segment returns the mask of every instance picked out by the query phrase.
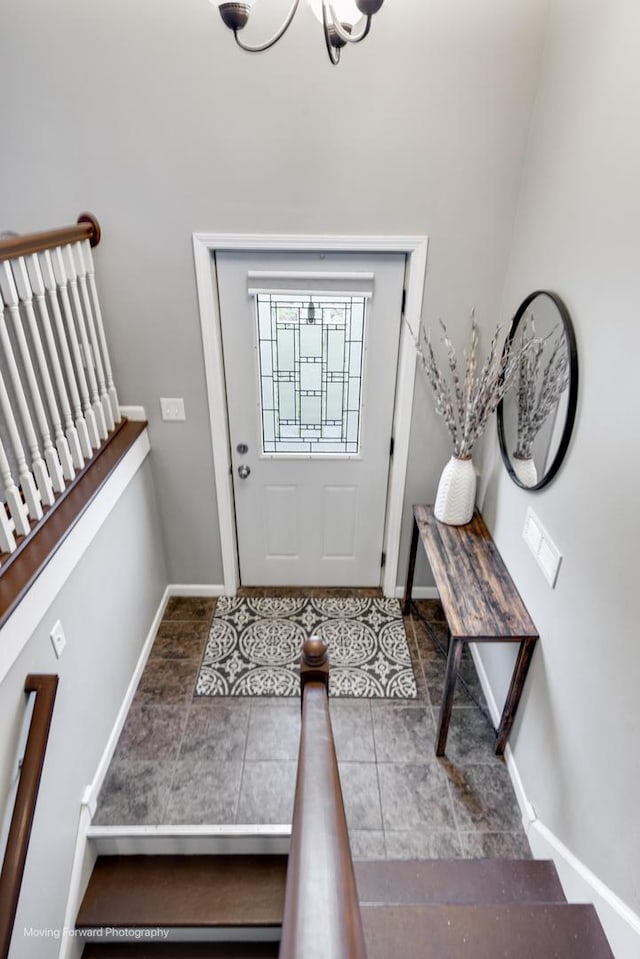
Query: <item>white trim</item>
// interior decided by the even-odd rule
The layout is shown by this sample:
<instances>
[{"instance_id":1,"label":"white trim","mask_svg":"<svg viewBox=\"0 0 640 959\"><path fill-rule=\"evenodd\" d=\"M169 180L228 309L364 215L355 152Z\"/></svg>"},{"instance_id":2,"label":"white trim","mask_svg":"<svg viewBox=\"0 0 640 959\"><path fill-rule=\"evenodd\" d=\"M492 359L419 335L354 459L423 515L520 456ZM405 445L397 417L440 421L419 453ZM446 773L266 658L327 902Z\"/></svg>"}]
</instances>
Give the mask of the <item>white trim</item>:
<instances>
[{"instance_id":1,"label":"white trim","mask_svg":"<svg viewBox=\"0 0 640 959\"><path fill-rule=\"evenodd\" d=\"M87 841L87 835L91 820L91 813L89 807L83 802L81 807L73 861L64 920L63 929L67 930L75 927L76 916L97 857L97 852ZM58 959L78 959L84 946L84 942L77 937L68 935L62 935Z\"/></svg>"},{"instance_id":2,"label":"white trim","mask_svg":"<svg viewBox=\"0 0 640 959\"><path fill-rule=\"evenodd\" d=\"M166 587L142 647L141 652L133 672L122 702L92 782L86 789L83 801L90 809L92 816L95 814L98 795L102 786L128 713L162 619L169 599L169 589Z\"/></svg>"},{"instance_id":3,"label":"white trim","mask_svg":"<svg viewBox=\"0 0 640 959\"><path fill-rule=\"evenodd\" d=\"M31 587L27 598L20 602L0 631L0 682L3 680L49 608L53 600L59 593L149 453L150 449L148 434L146 428L127 452Z\"/></svg>"},{"instance_id":4,"label":"white trim","mask_svg":"<svg viewBox=\"0 0 640 959\"><path fill-rule=\"evenodd\" d=\"M439 599L439 594L436 587L418 587L414 586L412 589L412 599L416 600L425 599ZM404 599L405 590L405 586L396 586L395 593L396 598L400 599Z\"/></svg>"},{"instance_id":5,"label":"white trim","mask_svg":"<svg viewBox=\"0 0 640 959\"><path fill-rule=\"evenodd\" d=\"M169 584L167 588L168 596L213 598L225 595L225 589L223 584Z\"/></svg>"},{"instance_id":6,"label":"white trim","mask_svg":"<svg viewBox=\"0 0 640 959\"><path fill-rule=\"evenodd\" d=\"M121 417L124 417L133 422L142 422L147 421L147 417L145 409L143 406L137 406L132 405L128 406L120 406L119 409Z\"/></svg>"},{"instance_id":7,"label":"white trim","mask_svg":"<svg viewBox=\"0 0 640 959\"><path fill-rule=\"evenodd\" d=\"M224 250L245 250L301 252L309 251L379 253L403 253L407 256L405 320L401 327L394 418L394 454L391 461L387 498L384 541L387 557L382 584L385 596L395 596L396 592L402 513L409 452L409 436L416 365L413 339L419 328L426 272L428 238L424 236L395 237L266 235L241 235L194 233L193 238L194 257L205 366L220 533L225 595L236 595L239 581L228 428L226 395L218 302L214 289L215 275L212 265L212 254Z\"/></svg>"},{"instance_id":8,"label":"white trim","mask_svg":"<svg viewBox=\"0 0 640 959\"><path fill-rule=\"evenodd\" d=\"M215 855L238 854L288 854L290 844L291 824L277 825L253 825L117 826L92 826L88 832L88 837L99 855Z\"/></svg>"},{"instance_id":9,"label":"white trim","mask_svg":"<svg viewBox=\"0 0 640 959\"><path fill-rule=\"evenodd\" d=\"M551 859L556 867L565 895L570 902L593 902L616 959L635 959L640 953L640 917L635 913L579 859L571 851L538 817L535 808L528 798L511 747L507 744L505 752L505 760L521 812L523 825L534 856L539 859ZM476 644L470 644L471 652L493 722L497 726L501 714Z\"/></svg>"}]
</instances>

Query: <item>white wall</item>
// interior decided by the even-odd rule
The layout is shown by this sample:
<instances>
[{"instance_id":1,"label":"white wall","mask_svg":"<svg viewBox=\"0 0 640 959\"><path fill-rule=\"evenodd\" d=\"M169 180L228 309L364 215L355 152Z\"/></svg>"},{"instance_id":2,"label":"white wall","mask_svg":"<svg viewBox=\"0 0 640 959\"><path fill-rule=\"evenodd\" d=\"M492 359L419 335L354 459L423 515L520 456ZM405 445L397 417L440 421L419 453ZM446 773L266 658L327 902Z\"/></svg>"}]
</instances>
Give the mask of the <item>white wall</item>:
<instances>
[{"instance_id":1,"label":"white wall","mask_svg":"<svg viewBox=\"0 0 640 959\"><path fill-rule=\"evenodd\" d=\"M62 929L82 796L92 781L167 582L162 544L149 460L145 460L45 616L0 686L0 816L6 808L11 770L25 706L24 679L29 672L58 673L59 685L10 954L11 959L46 959L58 953L59 941L24 936L23 928ZM48 634L57 619L62 621L68 642L61 659L56 661Z\"/></svg>"},{"instance_id":2,"label":"white wall","mask_svg":"<svg viewBox=\"0 0 640 959\"><path fill-rule=\"evenodd\" d=\"M535 287L556 290L566 302L576 327L580 370L580 399L573 441L561 473L545 491L526 494L510 482L496 454L494 475L484 507L497 542L541 634L511 743L526 790L540 820L623 901L640 913L640 647L637 624L640 442L637 423L640 283L638 228L640 217L640 5L634 0L554 0L503 303L505 318ZM564 555L556 590L549 588L520 537L527 507L532 506ZM496 690L504 690L511 659L503 651L483 657Z\"/></svg>"},{"instance_id":3,"label":"white wall","mask_svg":"<svg viewBox=\"0 0 640 959\"><path fill-rule=\"evenodd\" d=\"M190 238L193 231L269 233L428 234L430 238L425 316L431 324L444 317L455 334L465 328L472 305L488 328L497 318L548 0L389 0L376 16L370 37L359 47L346 50L340 67L329 65L319 25L304 3L282 44L259 57L242 54L208 0L112 0L100 3L83 0L23 0L2 9L3 53L0 66L2 128L0 229L31 230L68 222L86 207L99 216L105 236L95 255L122 401L144 405L149 415L154 467L168 550L170 582L222 583L222 576L200 336ZM407 527L412 503L433 496L439 473L449 454L447 437L423 385L419 382L407 492ZM164 424L159 420L158 396L184 396L188 422ZM268 34L268 3L256 6L253 36ZM200 511L179 508L185 492L190 503L199 498ZM404 534L401 573L409 544Z\"/></svg>"}]
</instances>

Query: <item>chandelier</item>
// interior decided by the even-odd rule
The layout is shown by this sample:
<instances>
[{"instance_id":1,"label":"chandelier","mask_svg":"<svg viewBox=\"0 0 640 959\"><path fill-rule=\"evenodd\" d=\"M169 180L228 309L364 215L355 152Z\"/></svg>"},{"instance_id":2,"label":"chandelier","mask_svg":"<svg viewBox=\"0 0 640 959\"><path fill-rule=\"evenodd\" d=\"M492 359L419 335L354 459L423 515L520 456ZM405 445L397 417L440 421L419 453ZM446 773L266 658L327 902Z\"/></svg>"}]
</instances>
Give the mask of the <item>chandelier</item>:
<instances>
[{"instance_id":1,"label":"chandelier","mask_svg":"<svg viewBox=\"0 0 640 959\"><path fill-rule=\"evenodd\" d=\"M372 17L381 7L384 0L308 0L309 5L317 18L323 25L326 47L330 60L334 65L339 62L341 49L349 43L357 43L364 39L370 31ZM243 50L253 53L265 51L274 45L284 35L291 23L300 5L300 0L294 0L287 16L282 25L271 38L260 44L247 44L240 38L239 33L247 24L254 0L211 0L212 4L218 8L224 24L233 31L237 43Z\"/></svg>"}]
</instances>

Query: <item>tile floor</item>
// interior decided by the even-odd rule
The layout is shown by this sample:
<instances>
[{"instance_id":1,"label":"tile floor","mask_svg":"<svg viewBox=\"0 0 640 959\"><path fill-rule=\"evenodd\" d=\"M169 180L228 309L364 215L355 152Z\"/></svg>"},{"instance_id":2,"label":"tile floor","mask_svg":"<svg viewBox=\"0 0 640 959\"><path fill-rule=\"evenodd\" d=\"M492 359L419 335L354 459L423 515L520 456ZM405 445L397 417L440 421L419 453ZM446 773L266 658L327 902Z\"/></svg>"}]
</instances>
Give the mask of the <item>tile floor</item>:
<instances>
[{"instance_id":1,"label":"tile floor","mask_svg":"<svg viewBox=\"0 0 640 959\"><path fill-rule=\"evenodd\" d=\"M94 823L108 825L139 824L281 824L290 822L294 791L300 720L298 699L193 697L194 687L216 600L172 598L168 605L102 788ZM432 639L446 645L446 630L439 602L419 601L415 612L405 620L418 691L416 700L332 700L331 715L354 857L530 857L530 852L506 766L492 751L493 734L487 721L463 687L458 687L445 758L437 759L434 754L435 723L444 676L444 662ZM462 671L471 695L485 703L470 656Z\"/></svg>"}]
</instances>

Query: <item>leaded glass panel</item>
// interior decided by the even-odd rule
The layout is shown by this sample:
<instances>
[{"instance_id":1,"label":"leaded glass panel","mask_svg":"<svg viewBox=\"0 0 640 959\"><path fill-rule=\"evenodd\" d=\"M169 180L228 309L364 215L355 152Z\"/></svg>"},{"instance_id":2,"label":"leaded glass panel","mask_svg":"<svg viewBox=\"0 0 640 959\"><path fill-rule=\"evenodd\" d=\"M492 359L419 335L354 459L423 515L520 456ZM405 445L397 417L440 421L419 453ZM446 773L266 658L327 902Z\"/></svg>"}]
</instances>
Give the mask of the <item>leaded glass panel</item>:
<instances>
[{"instance_id":1,"label":"leaded glass panel","mask_svg":"<svg viewBox=\"0 0 640 959\"><path fill-rule=\"evenodd\" d=\"M263 452L269 454L287 453L355 455L359 453L366 297L311 294L288 295L259 293L257 297L257 314L259 373Z\"/></svg>"}]
</instances>

